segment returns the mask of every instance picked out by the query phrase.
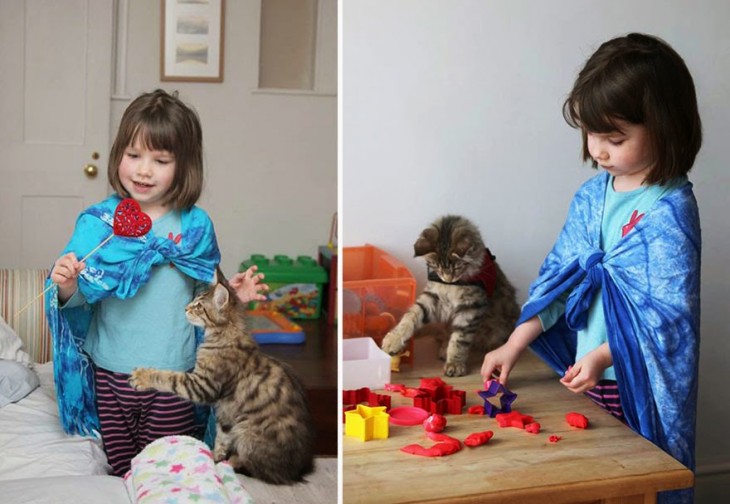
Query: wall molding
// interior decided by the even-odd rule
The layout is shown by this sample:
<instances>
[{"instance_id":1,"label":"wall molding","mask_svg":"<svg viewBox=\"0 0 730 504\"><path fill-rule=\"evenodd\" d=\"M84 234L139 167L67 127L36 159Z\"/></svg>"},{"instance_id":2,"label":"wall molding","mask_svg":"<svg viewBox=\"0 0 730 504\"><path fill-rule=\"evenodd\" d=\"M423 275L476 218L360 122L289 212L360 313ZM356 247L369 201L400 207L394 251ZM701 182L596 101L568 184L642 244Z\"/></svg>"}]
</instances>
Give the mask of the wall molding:
<instances>
[{"instance_id":1,"label":"wall molding","mask_svg":"<svg viewBox=\"0 0 730 504\"><path fill-rule=\"evenodd\" d=\"M127 51L129 7L128 0L115 0L114 19L114 25L115 29L113 45L114 47L114 68L112 100L129 101L131 98L126 91L127 69Z\"/></svg>"},{"instance_id":2,"label":"wall molding","mask_svg":"<svg viewBox=\"0 0 730 504\"><path fill-rule=\"evenodd\" d=\"M696 469L695 473L697 477L718 475L723 474L730 474L730 460L720 460L716 461L702 463L698 463Z\"/></svg>"}]
</instances>

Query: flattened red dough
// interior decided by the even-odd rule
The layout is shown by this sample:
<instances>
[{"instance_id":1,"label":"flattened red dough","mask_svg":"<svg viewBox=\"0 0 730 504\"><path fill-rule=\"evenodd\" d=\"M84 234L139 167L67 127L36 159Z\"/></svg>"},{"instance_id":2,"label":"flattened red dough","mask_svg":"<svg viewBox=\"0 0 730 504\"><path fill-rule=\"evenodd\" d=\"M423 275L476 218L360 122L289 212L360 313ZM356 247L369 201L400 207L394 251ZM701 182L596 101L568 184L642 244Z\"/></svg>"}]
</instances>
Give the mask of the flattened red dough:
<instances>
[{"instance_id":1,"label":"flattened red dough","mask_svg":"<svg viewBox=\"0 0 730 504\"><path fill-rule=\"evenodd\" d=\"M431 439L439 442L429 448L425 448L421 445L413 444L402 447L400 450L406 453L422 456L431 457L445 456L458 452L462 447L461 443L459 440L443 434L428 432L425 434Z\"/></svg>"}]
</instances>

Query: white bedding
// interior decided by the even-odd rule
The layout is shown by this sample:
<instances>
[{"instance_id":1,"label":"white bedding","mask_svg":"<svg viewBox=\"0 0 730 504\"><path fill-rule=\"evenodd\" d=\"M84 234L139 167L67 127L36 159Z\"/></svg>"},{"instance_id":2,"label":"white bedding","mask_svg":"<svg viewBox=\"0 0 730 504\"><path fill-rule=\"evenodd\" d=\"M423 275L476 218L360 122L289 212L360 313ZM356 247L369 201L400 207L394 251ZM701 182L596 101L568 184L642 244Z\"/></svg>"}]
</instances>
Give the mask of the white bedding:
<instances>
[{"instance_id":1,"label":"white bedding","mask_svg":"<svg viewBox=\"0 0 730 504\"><path fill-rule=\"evenodd\" d=\"M64 433L60 424L53 388L53 378L52 363L34 366L42 385L20 401L0 408L0 477L0 481L33 478L64 476L107 475L109 469L100 441L79 436L71 436Z\"/></svg>"},{"instance_id":2,"label":"white bedding","mask_svg":"<svg viewBox=\"0 0 730 504\"><path fill-rule=\"evenodd\" d=\"M107 475L109 470L100 440L65 434L61 427L54 392L52 363L34 366L41 385L20 401L0 407L0 503L26 504L129 504L134 502L122 478ZM190 469L182 474L195 478L199 477L189 475L198 468L190 465ZM175 502L194 502L182 497ZM207 500L207 502L229 502L225 500ZM241 487L242 494L248 496L247 492ZM140 490L132 485L132 489Z\"/></svg>"}]
</instances>

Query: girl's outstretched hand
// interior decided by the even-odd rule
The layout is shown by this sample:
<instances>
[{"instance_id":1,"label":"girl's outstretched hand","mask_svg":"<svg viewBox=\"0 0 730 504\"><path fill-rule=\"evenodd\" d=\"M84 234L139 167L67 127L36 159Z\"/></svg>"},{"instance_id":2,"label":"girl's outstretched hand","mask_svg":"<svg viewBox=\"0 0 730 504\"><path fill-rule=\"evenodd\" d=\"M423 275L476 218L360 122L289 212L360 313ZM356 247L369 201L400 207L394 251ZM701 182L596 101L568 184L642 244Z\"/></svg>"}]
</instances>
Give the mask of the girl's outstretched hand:
<instances>
[{"instance_id":1,"label":"girl's outstretched hand","mask_svg":"<svg viewBox=\"0 0 730 504\"><path fill-rule=\"evenodd\" d=\"M78 282L77 278L79 273L85 268L85 263L78 261L76 256L72 251L58 258L55 262L50 274L50 278L59 288L58 298L61 303L65 303L74 293L78 287Z\"/></svg>"},{"instance_id":2,"label":"girl's outstretched hand","mask_svg":"<svg viewBox=\"0 0 730 504\"><path fill-rule=\"evenodd\" d=\"M253 301L262 301L266 300L266 295L262 293L269 290L269 285L260 282L265 278L264 273L257 273L258 267L252 264L245 272L235 274L229 281L230 286L235 290L238 297L241 302L246 303Z\"/></svg>"},{"instance_id":3,"label":"girl's outstretched hand","mask_svg":"<svg viewBox=\"0 0 730 504\"><path fill-rule=\"evenodd\" d=\"M585 392L596 386L605 370L612 365L612 360L608 344L606 343L588 353L576 362L573 366L569 367L565 374L559 381L572 392L579 393Z\"/></svg>"}]
</instances>

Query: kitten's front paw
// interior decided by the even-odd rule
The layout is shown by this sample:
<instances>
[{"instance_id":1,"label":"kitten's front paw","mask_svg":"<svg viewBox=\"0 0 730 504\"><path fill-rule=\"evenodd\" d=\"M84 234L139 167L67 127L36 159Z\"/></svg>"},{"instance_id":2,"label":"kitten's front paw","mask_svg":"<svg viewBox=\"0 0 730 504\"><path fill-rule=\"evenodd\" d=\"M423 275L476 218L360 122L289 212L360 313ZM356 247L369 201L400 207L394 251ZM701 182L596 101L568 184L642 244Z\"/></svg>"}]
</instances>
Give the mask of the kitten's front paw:
<instances>
[{"instance_id":1,"label":"kitten's front paw","mask_svg":"<svg viewBox=\"0 0 730 504\"><path fill-rule=\"evenodd\" d=\"M451 377L456 377L463 376L467 374L467 367L465 363L457 362L447 362L444 367L444 375Z\"/></svg>"},{"instance_id":2,"label":"kitten's front paw","mask_svg":"<svg viewBox=\"0 0 730 504\"><path fill-rule=\"evenodd\" d=\"M404 332L397 327L396 327L387 334L384 338L381 345L381 349L385 352L391 355L399 355L405 348L407 339L406 335L402 334Z\"/></svg>"},{"instance_id":3,"label":"kitten's front paw","mask_svg":"<svg viewBox=\"0 0 730 504\"><path fill-rule=\"evenodd\" d=\"M136 368L131 374L129 380L130 385L136 390L144 390L148 389L153 388L153 378L154 372L152 369L144 368Z\"/></svg>"}]
</instances>

